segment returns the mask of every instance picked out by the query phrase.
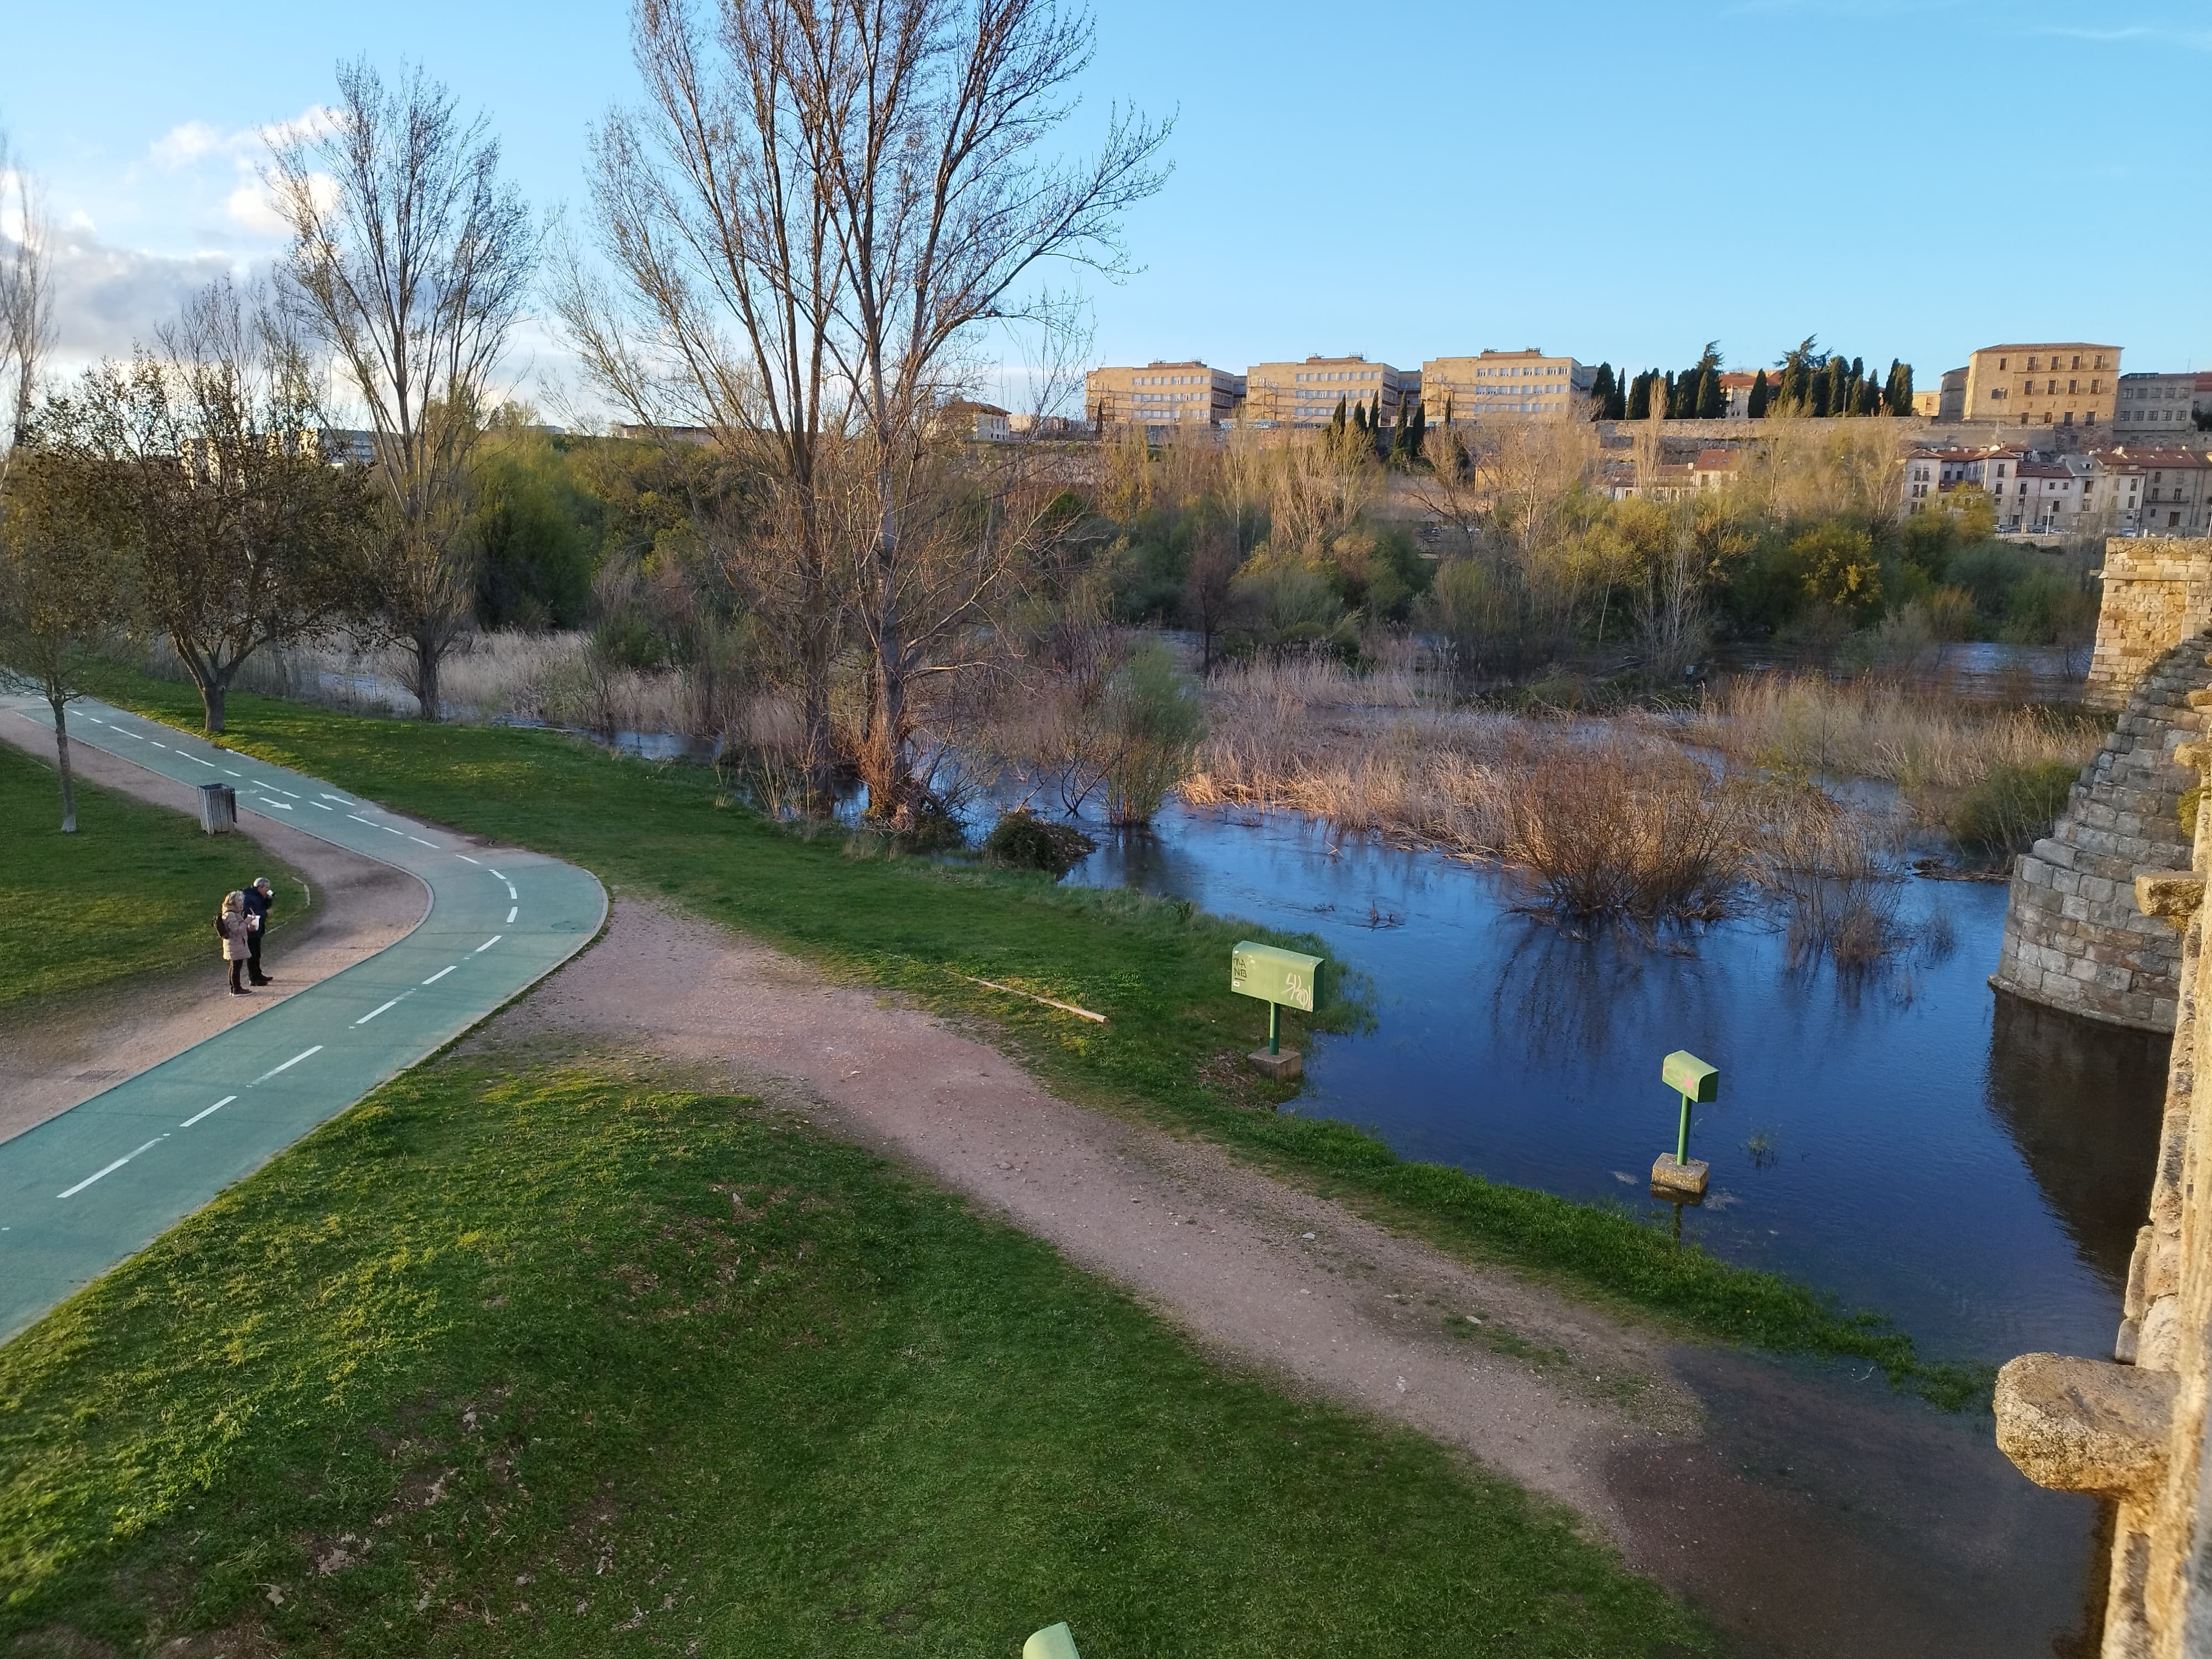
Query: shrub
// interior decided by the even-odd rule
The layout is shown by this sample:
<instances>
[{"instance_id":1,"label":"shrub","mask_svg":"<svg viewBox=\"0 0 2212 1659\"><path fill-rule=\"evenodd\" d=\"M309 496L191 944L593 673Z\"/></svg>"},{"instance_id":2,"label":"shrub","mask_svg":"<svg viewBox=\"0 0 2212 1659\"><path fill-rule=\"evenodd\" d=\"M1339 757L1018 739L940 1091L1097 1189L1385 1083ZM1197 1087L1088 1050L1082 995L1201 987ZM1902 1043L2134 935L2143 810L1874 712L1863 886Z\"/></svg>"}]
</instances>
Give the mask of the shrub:
<instances>
[{"instance_id":1,"label":"shrub","mask_svg":"<svg viewBox=\"0 0 2212 1659\"><path fill-rule=\"evenodd\" d=\"M1967 790L1950 815L1948 826L1954 839L1966 850L1991 855L2024 851L2049 831L2079 773L2070 763L2058 761L2029 764L1999 764Z\"/></svg>"},{"instance_id":2,"label":"shrub","mask_svg":"<svg viewBox=\"0 0 2212 1659\"><path fill-rule=\"evenodd\" d=\"M1041 819L1024 808L1004 813L984 842L982 850L986 861L1001 867L1046 871L1058 879L1096 848L1096 842L1073 826Z\"/></svg>"},{"instance_id":3,"label":"shrub","mask_svg":"<svg viewBox=\"0 0 2212 1659\"><path fill-rule=\"evenodd\" d=\"M1147 824L1170 790L1188 775L1206 723L1198 690L1180 671L1168 650L1154 642L1133 649L1112 678L1107 695L1108 723L1114 737L1114 754L1105 773L1109 819L1119 825Z\"/></svg>"}]
</instances>

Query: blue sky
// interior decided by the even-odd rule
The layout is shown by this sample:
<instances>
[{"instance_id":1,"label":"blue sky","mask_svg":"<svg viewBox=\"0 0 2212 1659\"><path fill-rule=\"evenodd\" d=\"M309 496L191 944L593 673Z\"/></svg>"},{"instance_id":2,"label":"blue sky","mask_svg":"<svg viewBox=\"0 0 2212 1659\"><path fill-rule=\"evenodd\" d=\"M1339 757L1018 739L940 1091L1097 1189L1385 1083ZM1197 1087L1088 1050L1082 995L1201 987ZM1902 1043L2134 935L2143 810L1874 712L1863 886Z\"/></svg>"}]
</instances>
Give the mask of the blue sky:
<instances>
[{"instance_id":1,"label":"blue sky","mask_svg":"<svg viewBox=\"0 0 2212 1659\"><path fill-rule=\"evenodd\" d=\"M1765 364L1808 332L1850 354L1914 362L1923 385L1977 344L2043 337L2118 342L2130 368L2212 368L2212 222L2201 146L2212 58L2212 6L2168 0L1650 0L1646 3L1318 5L1300 0L1117 0L1098 10L1098 57L1085 83L1086 122L1116 99L1176 118L1171 180L1127 225L1137 274L1118 286L1088 278L1103 362L1195 355L1236 369L1259 359L1350 350L1407 366L1434 355L1530 345L1636 366L1681 364L1717 337L1731 365ZM538 204L580 204L586 124L633 89L622 4L388 0L369 7L233 3L220 14L134 1L21 8L0 71L0 116L66 233L65 353L124 349L214 270L265 259L276 243L255 196L256 126L296 118L331 94L334 60L367 50L388 66L416 57L492 118L521 186ZM558 367L550 335L527 343L532 362Z\"/></svg>"}]
</instances>

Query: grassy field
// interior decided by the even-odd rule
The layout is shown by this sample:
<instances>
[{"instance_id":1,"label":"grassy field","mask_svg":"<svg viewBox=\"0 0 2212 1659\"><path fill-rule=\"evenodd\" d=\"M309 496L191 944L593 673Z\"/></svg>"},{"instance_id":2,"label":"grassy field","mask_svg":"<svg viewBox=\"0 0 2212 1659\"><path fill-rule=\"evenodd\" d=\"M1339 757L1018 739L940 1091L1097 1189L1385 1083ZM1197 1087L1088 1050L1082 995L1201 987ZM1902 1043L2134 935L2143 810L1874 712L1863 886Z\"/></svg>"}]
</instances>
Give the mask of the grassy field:
<instances>
[{"instance_id":1,"label":"grassy field","mask_svg":"<svg viewBox=\"0 0 2212 1659\"><path fill-rule=\"evenodd\" d=\"M222 896L263 872L283 883L290 874L240 837L206 836L189 817L76 781L79 832L61 834L58 784L53 769L10 746L0 745L0 1017L49 997L82 995L143 975L198 964L208 968L211 985L220 975L219 948L211 924Z\"/></svg>"},{"instance_id":2,"label":"grassy field","mask_svg":"<svg viewBox=\"0 0 2212 1659\"><path fill-rule=\"evenodd\" d=\"M441 1060L378 1091L0 1352L0 1646L13 1653L299 1652L334 1655L1014 1655L1030 1630L1065 1617L1089 1656L1665 1655L1711 1650L1699 1622L1515 1488L1471 1472L1424 1439L1304 1404L1205 1361L1152 1316L1030 1240L763 1106L586 1069L531 1072L480 1056Z\"/></svg>"},{"instance_id":3,"label":"grassy field","mask_svg":"<svg viewBox=\"0 0 2212 1659\"><path fill-rule=\"evenodd\" d=\"M240 694L230 708L229 744L340 782L395 809L562 856L590 868L617 892L661 899L787 946L840 971L916 996L942 1012L990 1022L994 1033L1069 1096L1140 1114L1179 1133L1198 1133L1452 1248L1536 1269L1585 1292L1659 1311L1698 1333L1784 1351L1849 1355L1881 1363L1894 1381L1952 1407L1987 1398L1987 1372L1920 1360L1908 1339L1871 1317L1840 1313L1801 1284L1728 1265L1618 1212L1397 1158L1377 1140L1343 1124L1263 1110L1277 1099L1238 1060L1264 1037L1264 1008L1226 989L1229 945L1254 928L1123 890L1060 890L1042 878L886 856L838 833L805 838L728 800L704 768L651 766L556 733L374 720ZM198 704L189 689L117 670L105 693L150 716L196 726ZM960 974L997 981L1109 1014L1104 1028L969 984ZM1340 1026L1362 1017L1355 1001L1325 1012Z\"/></svg>"}]
</instances>

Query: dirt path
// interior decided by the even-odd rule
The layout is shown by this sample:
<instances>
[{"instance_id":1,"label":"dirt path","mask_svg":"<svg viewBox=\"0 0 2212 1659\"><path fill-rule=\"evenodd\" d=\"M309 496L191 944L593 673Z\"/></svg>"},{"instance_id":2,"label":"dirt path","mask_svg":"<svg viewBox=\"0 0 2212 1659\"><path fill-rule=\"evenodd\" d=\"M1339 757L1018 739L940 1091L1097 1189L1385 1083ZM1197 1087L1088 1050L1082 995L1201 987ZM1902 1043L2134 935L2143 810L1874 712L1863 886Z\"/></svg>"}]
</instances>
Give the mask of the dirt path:
<instances>
[{"instance_id":1,"label":"dirt path","mask_svg":"<svg viewBox=\"0 0 2212 1659\"><path fill-rule=\"evenodd\" d=\"M1679 1348L1503 1272L1476 1270L1239 1164L1218 1151L1058 1101L994 1049L866 990L836 987L787 955L645 904L618 898L603 941L474 1040L483 1047L625 1048L801 1103L823 1127L894 1155L1121 1284L1226 1358L1379 1418L1424 1432L1588 1517L1631 1561L1706 1607L1753 1653L2009 1656L2042 1650L2075 1619L2089 1512L2063 1499L2021 1510L2018 1477L1995 1450L1985 1422L1894 1401L1880 1380L1798 1376L1754 1357Z\"/></svg>"},{"instance_id":2,"label":"dirt path","mask_svg":"<svg viewBox=\"0 0 2212 1659\"><path fill-rule=\"evenodd\" d=\"M266 964L276 981L248 999L228 996L212 939L203 966L118 985L70 1005L46 1005L0 1018L0 1141L9 1139L385 948L421 922L428 891L414 877L253 814L240 815L240 832L306 878L309 891L279 890L279 928L270 938ZM190 787L82 744L71 744L73 769L80 778L140 799L196 816L198 805ZM51 763L55 757L51 728L0 712L0 737Z\"/></svg>"}]
</instances>

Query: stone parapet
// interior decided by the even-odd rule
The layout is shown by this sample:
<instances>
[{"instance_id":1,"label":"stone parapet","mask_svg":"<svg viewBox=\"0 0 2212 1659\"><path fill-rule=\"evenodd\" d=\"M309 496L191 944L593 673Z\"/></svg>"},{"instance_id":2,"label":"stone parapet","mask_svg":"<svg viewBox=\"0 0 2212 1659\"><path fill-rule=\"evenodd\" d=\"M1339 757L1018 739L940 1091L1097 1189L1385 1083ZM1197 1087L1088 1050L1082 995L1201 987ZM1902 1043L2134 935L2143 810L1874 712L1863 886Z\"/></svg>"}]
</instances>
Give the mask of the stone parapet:
<instances>
[{"instance_id":1,"label":"stone parapet","mask_svg":"<svg viewBox=\"0 0 2212 1659\"><path fill-rule=\"evenodd\" d=\"M2203 633L2185 644L2172 646L2135 679L2132 695L2108 739L2071 788L2067 807L2051 833L2015 860L2000 960L1992 982L2001 990L2105 1022L2162 1032L2174 1030L2183 940L2170 921L2137 908L2134 884L2139 872L2187 870L2191 854L2179 823L2179 799L2195 777L2173 758L2176 746L2197 736L2206 717L2189 695L2212 687L2211 637Z\"/></svg>"},{"instance_id":2,"label":"stone parapet","mask_svg":"<svg viewBox=\"0 0 2212 1659\"><path fill-rule=\"evenodd\" d=\"M2112 538L2106 542L2099 623L2082 698L2092 707L2111 709L2124 708L2151 666L2184 641L2212 630L2212 540Z\"/></svg>"}]
</instances>

